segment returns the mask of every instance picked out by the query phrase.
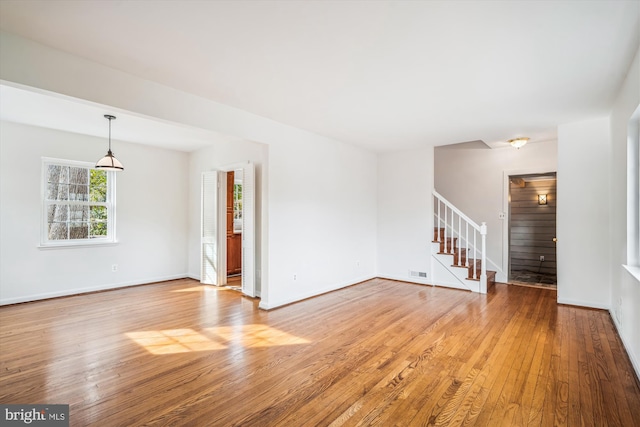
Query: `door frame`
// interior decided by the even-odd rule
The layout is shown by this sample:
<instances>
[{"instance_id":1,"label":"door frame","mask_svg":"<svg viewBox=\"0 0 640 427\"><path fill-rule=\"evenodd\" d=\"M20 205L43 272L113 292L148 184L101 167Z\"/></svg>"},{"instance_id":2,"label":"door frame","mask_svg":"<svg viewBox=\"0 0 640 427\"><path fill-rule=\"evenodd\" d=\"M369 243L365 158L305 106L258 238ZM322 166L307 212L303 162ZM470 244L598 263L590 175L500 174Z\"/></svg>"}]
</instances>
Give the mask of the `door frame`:
<instances>
[{"instance_id":1,"label":"door frame","mask_svg":"<svg viewBox=\"0 0 640 427\"><path fill-rule=\"evenodd\" d=\"M243 215L242 252L242 292L251 297L257 296L257 289L255 269L256 261L256 240L255 213L256 209L255 196L255 165L249 161L235 163L213 169L209 173L216 173L217 177L216 212L216 231L214 252L216 265L216 283L210 283L219 286L227 285L226 258L227 253L226 218L227 198L226 192L227 172L243 169ZM201 254L201 259L205 258ZM245 185L248 181L249 185Z\"/></svg>"},{"instance_id":2,"label":"door frame","mask_svg":"<svg viewBox=\"0 0 640 427\"><path fill-rule=\"evenodd\" d=\"M502 214L504 214L502 229L503 244L502 263L507 282L510 280L510 250L509 241L510 231L509 227L510 221L510 176L545 174L556 174L556 182L557 180L557 169L525 168L521 169L503 170L503 199Z\"/></svg>"}]
</instances>

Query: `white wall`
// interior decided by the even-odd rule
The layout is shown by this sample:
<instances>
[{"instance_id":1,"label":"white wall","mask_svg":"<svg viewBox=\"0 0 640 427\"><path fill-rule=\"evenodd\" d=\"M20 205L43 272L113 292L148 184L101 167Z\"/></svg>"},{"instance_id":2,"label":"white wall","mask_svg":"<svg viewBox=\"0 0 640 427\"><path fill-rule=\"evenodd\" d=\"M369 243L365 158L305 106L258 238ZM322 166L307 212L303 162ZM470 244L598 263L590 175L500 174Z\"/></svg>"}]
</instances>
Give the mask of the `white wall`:
<instances>
[{"instance_id":1,"label":"white wall","mask_svg":"<svg viewBox=\"0 0 640 427\"><path fill-rule=\"evenodd\" d=\"M584 121L558 126L557 236L558 292L558 302L598 308L610 308L610 274L609 249L610 218L609 211L610 144L609 121L608 116Z\"/></svg>"},{"instance_id":2,"label":"white wall","mask_svg":"<svg viewBox=\"0 0 640 427\"><path fill-rule=\"evenodd\" d=\"M611 167L609 192L611 199L609 213L610 217L611 267L611 277L609 281L611 285L611 314L635 368L638 377L640 377L640 280L629 273L623 266L627 261L627 178L625 165L627 164L627 122L640 103L640 48L631 66L614 104L610 118L611 138ZM636 139L635 144L639 143Z\"/></svg>"},{"instance_id":3,"label":"white wall","mask_svg":"<svg viewBox=\"0 0 640 427\"><path fill-rule=\"evenodd\" d=\"M266 175L268 205L264 214L263 232L269 232L268 248L262 243L262 259L268 262L262 266L261 308L271 308L367 279L375 275L376 233L376 157L373 153L194 95L133 76L7 33L0 33L0 48L3 58L0 77L4 81L61 94L173 122L215 131L224 134L269 145L268 171Z\"/></svg>"},{"instance_id":4,"label":"white wall","mask_svg":"<svg viewBox=\"0 0 640 427\"><path fill-rule=\"evenodd\" d=\"M306 138L297 140L284 140L269 145L269 291L268 300L263 296L260 306L267 307L280 305L375 277L376 243L376 156L372 153L331 140L317 141Z\"/></svg>"},{"instance_id":5,"label":"white wall","mask_svg":"<svg viewBox=\"0 0 640 427\"><path fill-rule=\"evenodd\" d=\"M114 246L58 249L39 249L41 216L41 156L92 162L104 155L106 147L104 139L5 122L0 122L0 231L2 236L0 246L0 303L4 304L176 278L185 277L187 261L187 180L188 158L185 153L117 141L113 141L114 150L127 169L116 176L117 234L118 244ZM118 272L111 272L111 264L118 264ZM158 169L159 163L172 166Z\"/></svg>"},{"instance_id":6,"label":"white wall","mask_svg":"<svg viewBox=\"0 0 640 427\"><path fill-rule=\"evenodd\" d=\"M424 149L378 154L378 248L377 252L378 264L378 276L382 277L419 283L431 283L432 277L430 243L433 239L432 197L434 152L432 146ZM409 275L409 270L427 273L427 279L423 281Z\"/></svg>"},{"instance_id":7,"label":"white wall","mask_svg":"<svg viewBox=\"0 0 640 427\"><path fill-rule=\"evenodd\" d=\"M499 213L507 211L508 201L505 197L505 176L528 173L552 172L557 170L557 151L558 145L556 141L529 143L519 150L507 145L503 148L490 148L479 142L436 147L434 156L435 160L434 177L435 187L438 192L478 224L487 222L487 256L494 266L489 265L488 269L498 268L497 281L506 281L508 256L507 249L508 221L499 219Z\"/></svg>"},{"instance_id":8,"label":"white wall","mask_svg":"<svg viewBox=\"0 0 640 427\"><path fill-rule=\"evenodd\" d=\"M263 178L266 172L268 153L268 146L262 144L245 141L215 141L211 146L189 153L189 228L188 272L190 277L200 280L201 248L200 242L201 200L201 176L202 172L213 170L242 162L250 161L255 164L256 190L256 209L255 213L256 223L256 269L259 273L263 264L263 255L262 244L267 241L267 236L262 225L265 221L264 215L267 204L266 182ZM257 274L257 288L260 289L260 274Z\"/></svg>"}]
</instances>

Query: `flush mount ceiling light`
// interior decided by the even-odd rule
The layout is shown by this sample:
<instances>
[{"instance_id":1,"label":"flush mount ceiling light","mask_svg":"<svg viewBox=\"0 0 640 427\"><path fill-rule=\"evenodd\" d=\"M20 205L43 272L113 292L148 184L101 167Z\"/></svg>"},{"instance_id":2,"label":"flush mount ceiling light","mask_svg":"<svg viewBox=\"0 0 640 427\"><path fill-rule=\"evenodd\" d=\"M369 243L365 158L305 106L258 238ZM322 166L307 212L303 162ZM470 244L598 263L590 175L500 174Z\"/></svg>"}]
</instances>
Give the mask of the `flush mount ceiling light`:
<instances>
[{"instance_id":1,"label":"flush mount ceiling light","mask_svg":"<svg viewBox=\"0 0 640 427\"><path fill-rule=\"evenodd\" d=\"M519 149L527 143L529 139L528 137L520 137L518 138L512 139L507 142L512 145L514 147Z\"/></svg>"},{"instance_id":2,"label":"flush mount ceiling light","mask_svg":"<svg viewBox=\"0 0 640 427\"><path fill-rule=\"evenodd\" d=\"M97 162L95 167L99 169L105 170L109 170L118 171L124 170L122 163L115 158L111 150L111 121L116 119L116 117L111 115L104 115L105 118L109 120L109 146L107 154Z\"/></svg>"}]
</instances>

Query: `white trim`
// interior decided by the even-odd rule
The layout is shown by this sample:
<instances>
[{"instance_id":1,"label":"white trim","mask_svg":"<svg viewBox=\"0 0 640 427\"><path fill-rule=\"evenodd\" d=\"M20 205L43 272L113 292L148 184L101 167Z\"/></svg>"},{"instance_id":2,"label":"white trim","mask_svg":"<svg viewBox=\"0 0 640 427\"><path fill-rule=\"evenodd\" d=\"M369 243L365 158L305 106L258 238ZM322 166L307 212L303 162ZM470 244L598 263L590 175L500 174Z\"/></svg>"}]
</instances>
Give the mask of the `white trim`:
<instances>
[{"instance_id":1,"label":"white trim","mask_svg":"<svg viewBox=\"0 0 640 427\"><path fill-rule=\"evenodd\" d=\"M605 310L609 311L611 307L607 304L595 303L588 301L584 301L572 299L558 298L557 301L558 304L562 304L575 306L582 307L592 308Z\"/></svg>"},{"instance_id":2,"label":"white trim","mask_svg":"<svg viewBox=\"0 0 640 427\"><path fill-rule=\"evenodd\" d=\"M617 322L616 317L612 309L610 309L609 312L610 316L613 321L617 334L620 338L623 344L625 351L631 362L636 374L636 378L640 380L640 361L635 358L633 352L628 350L632 348L629 343L625 340L625 336L622 332L622 326Z\"/></svg>"},{"instance_id":3,"label":"white trim","mask_svg":"<svg viewBox=\"0 0 640 427\"><path fill-rule=\"evenodd\" d=\"M631 276L635 278L636 282L640 283L640 267L638 266L623 265L624 268L628 271Z\"/></svg>"},{"instance_id":4,"label":"white trim","mask_svg":"<svg viewBox=\"0 0 640 427\"><path fill-rule=\"evenodd\" d=\"M186 273L184 274L156 277L113 284L107 284L83 288L68 289L54 292L49 292L26 296L0 299L0 306L5 305L36 301L46 299L84 294L92 292L107 290L113 290L133 286L151 284L171 280L182 279L189 276Z\"/></svg>"},{"instance_id":5,"label":"white trim","mask_svg":"<svg viewBox=\"0 0 640 427\"><path fill-rule=\"evenodd\" d=\"M256 276L256 249L255 244L256 238L255 215L255 169L253 163L247 161L242 169L243 173L242 206L242 243L241 247L242 265L242 292L251 297L255 297L257 288L255 274Z\"/></svg>"},{"instance_id":6,"label":"white trim","mask_svg":"<svg viewBox=\"0 0 640 427\"><path fill-rule=\"evenodd\" d=\"M64 241L65 243L60 244L54 243L43 245L41 244L36 247L41 250L60 249L80 249L90 247L102 247L117 246L119 243L119 241L103 241L103 238L98 240L80 240ZM70 242L78 242L76 243L68 243Z\"/></svg>"},{"instance_id":7,"label":"white trim","mask_svg":"<svg viewBox=\"0 0 640 427\"><path fill-rule=\"evenodd\" d=\"M527 168L521 169L503 170L503 196L502 211L505 215L505 218L501 221L503 222L502 229L503 238L502 251L502 270L504 277L504 281L507 282L510 269L509 264L509 224L510 220L509 209L510 176L540 174L556 174L556 181L557 179L557 170L541 170L538 168Z\"/></svg>"},{"instance_id":8,"label":"white trim","mask_svg":"<svg viewBox=\"0 0 640 427\"><path fill-rule=\"evenodd\" d=\"M267 303L263 300L260 301L259 308L265 310L269 310L317 296L347 287L363 282L377 278L379 276L362 276L362 277L352 280L344 282L340 282L330 286L328 286L316 291L302 293L292 297L283 299L275 302L271 301Z\"/></svg>"},{"instance_id":9,"label":"white trim","mask_svg":"<svg viewBox=\"0 0 640 427\"><path fill-rule=\"evenodd\" d=\"M627 210L626 214L627 218L627 256L626 263L633 266L640 264L640 160L640 105L638 105L628 122L627 129Z\"/></svg>"},{"instance_id":10,"label":"white trim","mask_svg":"<svg viewBox=\"0 0 640 427\"><path fill-rule=\"evenodd\" d=\"M430 281L418 281L414 279L416 278L412 278L405 276L383 275L378 275L373 278L375 278L384 279L398 281L414 284L432 286L436 286Z\"/></svg>"},{"instance_id":11,"label":"white trim","mask_svg":"<svg viewBox=\"0 0 640 427\"><path fill-rule=\"evenodd\" d=\"M47 206L52 203L45 200L47 189L45 182L46 175L45 169L49 164L73 167L85 168L91 170L96 170L94 163L90 162L47 157L41 157L41 172L40 183L41 187L40 198L40 204L41 208L40 217L40 241L38 247L39 249L60 248L85 248L89 247L113 245L118 244L116 230L116 176L114 171L104 171L107 175L107 202L94 203L87 201L59 201L63 204L70 204L74 203L89 206L104 206L108 209L107 226L107 236L91 239L48 240L47 233Z\"/></svg>"},{"instance_id":12,"label":"white trim","mask_svg":"<svg viewBox=\"0 0 640 427\"><path fill-rule=\"evenodd\" d=\"M256 242L255 228L256 219L255 212L257 203L256 196L256 174L254 162L249 161L244 161L218 167L214 170L221 172L219 193L218 214L220 219L219 230L226 230L226 173L240 169L243 171L243 208L242 255L242 291L246 296L255 297L259 295L257 280L259 273L256 269ZM226 265L226 233L219 232L217 242L220 265ZM226 269L220 269L222 274L220 278L219 284L226 284Z\"/></svg>"}]
</instances>

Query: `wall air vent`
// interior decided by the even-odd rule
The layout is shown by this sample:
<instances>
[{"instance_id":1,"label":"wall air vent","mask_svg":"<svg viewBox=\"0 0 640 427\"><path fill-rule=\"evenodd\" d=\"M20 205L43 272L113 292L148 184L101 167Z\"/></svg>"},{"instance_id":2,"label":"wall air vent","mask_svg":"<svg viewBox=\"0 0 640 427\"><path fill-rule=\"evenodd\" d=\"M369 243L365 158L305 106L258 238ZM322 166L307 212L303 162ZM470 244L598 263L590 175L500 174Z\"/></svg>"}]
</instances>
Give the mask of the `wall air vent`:
<instances>
[{"instance_id":1,"label":"wall air vent","mask_svg":"<svg viewBox=\"0 0 640 427\"><path fill-rule=\"evenodd\" d=\"M427 274L426 272L412 271L410 269L409 273L410 277L427 278Z\"/></svg>"}]
</instances>

